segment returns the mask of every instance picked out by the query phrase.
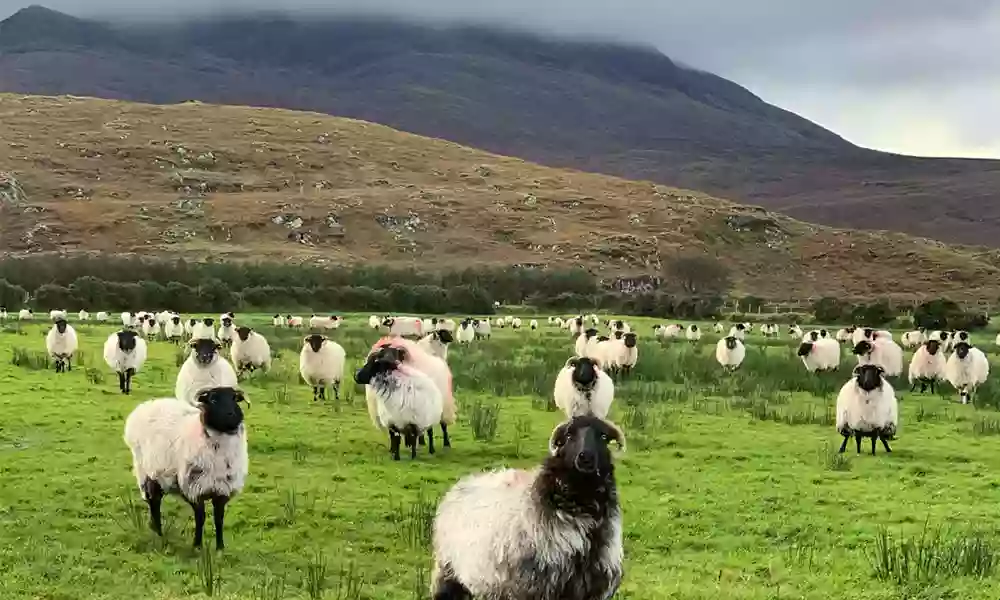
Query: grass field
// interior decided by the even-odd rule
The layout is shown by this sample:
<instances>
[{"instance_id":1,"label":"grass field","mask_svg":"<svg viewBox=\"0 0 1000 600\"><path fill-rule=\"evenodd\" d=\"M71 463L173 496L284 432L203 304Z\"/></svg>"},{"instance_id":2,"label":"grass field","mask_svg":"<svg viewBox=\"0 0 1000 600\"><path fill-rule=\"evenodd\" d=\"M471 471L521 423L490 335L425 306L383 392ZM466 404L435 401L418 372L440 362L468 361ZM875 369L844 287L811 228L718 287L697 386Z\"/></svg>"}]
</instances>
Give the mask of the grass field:
<instances>
[{"instance_id":1,"label":"grass field","mask_svg":"<svg viewBox=\"0 0 1000 600\"><path fill-rule=\"evenodd\" d=\"M555 373L573 350L568 334L543 326L543 332L501 330L489 341L450 350L461 420L453 429L451 450L395 462L389 460L386 437L371 426L360 391L349 381L341 403L313 404L310 389L298 381L299 332L274 331L261 316L255 323L281 353L272 372L247 381L250 475L245 491L229 505L225 554L192 551L190 508L176 496L164 501L166 537L162 542L148 530L146 509L134 485L130 455L121 438L124 419L140 400L172 395L179 351L165 342L153 343L146 367L136 378L132 397L122 396L99 351L112 327L79 324L82 351L71 374L44 370L44 323L0 331L0 376L5 392L0 406L0 597L6 600L100 598L378 599L405 600L428 597L429 529L437 499L461 476L491 467L538 465L559 415L547 408ZM792 341L748 340L748 357L740 373L724 375L714 361L714 339L664 346L652 339L648 322L640 321L640 360L634 377L617 388L613 418L625 430L629 450L616 458L625 524L626 577L617 599L825 599L845 597L935 599L1000 598L996 566L1000 559L1000 389L991 381L979 394L976 406L961 406L947 385L942 396L913 394L900 382L901 429L891 455L838 455L832 403L855 360L845 354L840 373L810 377L794 356ZM332 336L347 349L352 372L377 336L357 316ZM977 340L992 355L992 338Z\"/></svg>"}]
</instances>

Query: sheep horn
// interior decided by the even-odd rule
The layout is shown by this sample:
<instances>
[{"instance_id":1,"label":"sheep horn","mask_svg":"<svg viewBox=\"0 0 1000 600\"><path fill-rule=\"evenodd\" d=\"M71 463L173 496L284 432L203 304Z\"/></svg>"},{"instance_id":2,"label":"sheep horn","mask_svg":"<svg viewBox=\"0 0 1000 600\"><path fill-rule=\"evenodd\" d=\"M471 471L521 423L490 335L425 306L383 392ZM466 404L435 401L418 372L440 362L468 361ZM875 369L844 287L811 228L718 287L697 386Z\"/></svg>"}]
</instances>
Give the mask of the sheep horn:
<instances>
[{"instance_id":1,"label":"sheep horn","mask_svg":"<svg viewBox=\"0 0 1000 600\"><path fill-rule=\"evenodd\" d=\"M610 421L604 419L604 423L614 432L614 439L618 446L621 452L625 452L626 448L625 437L623 432L617 425Z\"/></svg>"},{"instance_id":2,"label":"sheep horn","mask_svg":"<svg viewBox=\"0 0 1000 600\"><path fill-rule=\"evenodd\" d=\"M555 455L558 449L556 442L564 437L571 422L567 421L560 424L555 427L550 437L549 446L550 454Z\"/></svg>"}]
</instances>

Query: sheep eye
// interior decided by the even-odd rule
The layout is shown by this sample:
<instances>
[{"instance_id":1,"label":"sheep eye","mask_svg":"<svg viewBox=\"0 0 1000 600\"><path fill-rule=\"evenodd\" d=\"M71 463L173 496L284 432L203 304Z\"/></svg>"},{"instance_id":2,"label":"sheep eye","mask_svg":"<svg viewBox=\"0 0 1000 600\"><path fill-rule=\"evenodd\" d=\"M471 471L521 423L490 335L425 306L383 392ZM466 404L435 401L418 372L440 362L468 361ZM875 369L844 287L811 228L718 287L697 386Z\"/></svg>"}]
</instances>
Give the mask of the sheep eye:
<instances>
[{"instance_id":1,"label":"sheep eye","mask_svg":"<svg viewBox=\"0 0 1000 600\"><path fill-rule=\"evenodd\" d=\"M609 442L610 440L610 436L606 434L602 434L601 437L601 439L605 442Z\"/></svg>"}]
</instances>

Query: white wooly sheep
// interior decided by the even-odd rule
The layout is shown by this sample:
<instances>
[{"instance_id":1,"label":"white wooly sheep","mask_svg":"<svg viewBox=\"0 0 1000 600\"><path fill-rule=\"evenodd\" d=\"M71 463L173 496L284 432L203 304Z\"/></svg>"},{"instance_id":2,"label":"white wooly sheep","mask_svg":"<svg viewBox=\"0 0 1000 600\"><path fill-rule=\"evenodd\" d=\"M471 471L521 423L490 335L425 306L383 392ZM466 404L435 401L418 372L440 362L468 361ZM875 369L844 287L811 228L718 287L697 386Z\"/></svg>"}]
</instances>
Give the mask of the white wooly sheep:
<instances>
[{"instance_id":1,"label":"white wooly sheep","mask_svg":"<svg viewBox=\"0 0 1000 600\"><path fill-rule=\"evenodd\" d=\"M882 367L885 376L894 377L901 375L903 371L903 349L892 340L876 337L875 341L863 340L856 345L853 351L857 358L859 365L868 364L874 364Z\"/></svg>"},{"instance_id":2,"label":"white wooly sheep","mask_svg":"<svg viewBox=\"0 0 1000 600\"><path fill-rule=\"evenodd\" d=\"M388 329L388 334L393 336L414 337L418 338L423 336L424 329L422 320L416 317L389 317L383 322L383 326Z\"/></svg>"},{"instance_id":3,"label":"white wooly sheep","mask_svg":"<svg viewBox=\"0 0 1000 600\"><path fill-rule=\"evenodd\" d=\"M746 352L745 346L740 339L735 336L727 336L717 342L715 355L717 362L724 368L728 370L734 371L739 368L745 358Z\"/></svg>"},{"instance_id":4,"label":"white wooly sheep","mask_svg":"<svg viewBox=\"0 0 1000 600\"><path fill-rule=\"evenodd\" d=\"M329 321L330 317L324 316L320 316L313 314L309 320L309 327L312 329L326 328Z\"/></svg>"},{"instance_id":5,"label":"white wooly sheep","mask_svg":"<svg viewBox=\"0 0 1000 600\"><path fill-rule=\"evenodd\" d=\"M970 333L966 331L959 330L951 333L945 345L945 351L952 351L957 344L963 342L972 345Z\"/></svg>"},{"instance_id":6,"label":"white wooly sheep","mask_svg":"<svg viewBox=\"0 0 1000 600\"><path fill-rule=\"evenodd\" d=\"M70 371L72 358L78 347L78 341L76 332L64 318L56 320L46 337L46 348L49 355L54 359L56 373Z\"/></svg>"},{"instance_id":7,"label":"white wooly sheep","mask_svg":"<svg viewBox=\"0 0 1000 600\"><path fill-rule=\"evenodd\" d=\"M120 319L124 327L134 327L134 318L135 314L132 312L122 312L120 315Z\"/></svg>"},{"instance_id":8,"label":"white wooly sheep","mask_svg":"<svg viewBox=\"0 0 1000 600\"><path fill-rule=\"evenodd\" d=\"M125 329L110 335L104 344L103 351L104 359L108 366L118 374L120 387L120 391L124 394L130 394L132 377L141 369L146 360L148 351L146 342L134 330Z\"/></svg>"},{"instance_id":9,"label":"white wooly sheep","mask_svg":"<svg viewBox=\"0 0 1000 600\"><path fill-rule=\"evenodd\" d=\"M614 382L603 370L600 360L588 357L574 356L568 360L557 376L553 393L555 404L569 418L586 415L592 415L602 419L606 418L610 411L614 398Z\"/></svg>"},{"instance_id":10,"label":"white wooly sheep","mask_svg":"<svg viewBox=\"0 0 1000 600\"><path fill-rule=\"evenodd\" d=\"M243 489L248 470L247 438L240 403L245 401L242 391L229 387L199 390L193 404L172 398L155 399L140 404L127 418L124 430L124 440L132 452L134 472L141 495L149 505L151 529L162 537L161 504L164 494L177 493L193 506L195 514L194 547L201 547L205 517L205 500L211 500L213 508L217 549L222 551L225 508L229 500Z\"/></svg>"},{"instance_id":11,"label":"white wooly sheep","mask_svg":"<svg viewBox=\"0 0 1000 600\"><path fill-rule=\"evenodd\" d=\"M497 318L494 323L495 326L501 329L505 328L506 322L503 318Z\"/></svg>"},{"instance_id":12,"label":"white wooly sheep","mask_svg":"<svg viewBox=\"0 0 1000 600\"><path fill-rule=\"evenodd\" d=\"M539 328L539 324L537 320L533 319L529 322L529 328L533 331L537 330Z\"/></svg>"},{"instance_id":13,"label":"white wooly sheep","mask_svg":"<svg viewBox=\"0 0 1000 600\"><path fill-rule=\"evenodd\" d=\"M290 315L286 317L286 321L287 327L292 328L302 328L304 322L302 317Z\"/></svg>"},{"instance_id":14,"label":"white wooly sheep","mask_svg":"<svg viewBox=\"0 0 1000 600\"><path fill-rule=\"evenodd\" d=\"M472 322L474 330L475 336L478 339L483 338L490 339L492 332L492 327L489 319L477 319Z\"/></svg>"},{"instance_id":15,"label":"white wooly sheep","mask_svg":"<svg viewBox=\"0 0 1000 600\"><path fill-rule=\"evenodd\" d=\"M81 321L86 321L90 320L90 314L88 311L81 309L78 314L78 319Z\"/></svg>"},{"instance_id":16,"label":"white wooly sheep","mask_svg":"<svg viewBox=\"0 0 1000 600\"><path fill-rule=\"evenodd\" d=\"M1000 335L999 333L995 339L995 344L999 346L1000 346Z\"/></svg>"},{"instance_id":17,"label":"white wooly sheep","mask_svg":"<svg viewBox=\"0 0 1000 600\"><path fill-rule=\"evenodd\" d=\"M271 349L265 337L259 333L246 326L240 326L236 330L230 353L231 360L237 371L237 375L247 372L252 372L258 369L267 370L271 367Z\"/></svg>"},{"instance_id":18,"label":"white wooly sheep","mask_svg":"<svg viewBox=\"0 0 1000 600\"><path fill-rule=\"evenodd\" d=\"M192 328L191 335L191 340L204 339L216 340L214 325L214 319L209 317L195 323Z\"/></svg>"},{"instance_id":19,"label":"white wooly sheep","mask_svg":"<svg viewBox=\"0 0 1000 600\"><path fill-rule=\"evenodd\" d=\"M384 319L376 315L371 315L368 320L368 325L370 329L376 330L380 328L382 323Z\"/></svg>"},{"instance_id":20,"label":"white wooly sheep","mask_svg":"<svg viewBox=\"0 0 1000 600\"><path fill-rule=\"evenodd\" d=\"M456 338L459 344L467 344L472 342L476 336L475 328L472 321L468 319L464 319L460 324L456 333Z\"/></svg>"},{"instance_id":21,"label":"white wooly sheep","mask_svg":"<svg viewBox=\"0 0 1000 600\"><path fill-rule=\"evenodd\" d=\"M945 353L941 349L941 343L937 340L927 340L917 350L912 358L909 366L908 377L911 387L911 392L915 391L917 384L921 386L921 393L925 392L929 385L931 393L935 393L936 382L944 379L946 363Z\"/></svg>"},{"instance_id":22,"label":"white wooly sheep","mask_svg":"<svg viewBox=\"0 0 1000 600\"><path fill-rule=\"evenodd\" d=\"M139 311L138 313L134 313L132 324L133 327L137 327L141 326L142 322L148 318L154 316L150 313L145 311Z\"/></svg>"},{"instance_id":23,"label":"white wooly sheep","mask_svg":"<svg viewBox=\"0 0 1000 600\"><path fill-rule=\"evenodd\" d=\"M723 324L719 322L716 322L713 327L714 332L717 333L722 333L726 330L725 329Z\"/></svg>"},{"instance_id":24,"label":"white wooly sheep","mask_svg":"<svg viewBox=\"0 0 1000 600\"><path fill-rule=\"evenodd\" d=\"M804 335L801 327L797 325L793 325L789 327L789 335L795 338L799 338Z\"/></svg>"},{"instance_id":25,"label":"white wooly sheep","mask_svg":"<svg viewBox=\"0 0 1000 600\"><path fill-rule=\"evenodd\" d=\"M184 332L186 336L192 337L195 329L199 321L195 318L188 318L184 323Z\"/></svg>"},{"instance_id":26,"label":"white wooly sheep","mask_svg":"<svg viewBox=\"0 0 1000 600\"><path fill-rule=\"evenodd\" d=\"M592 356L592 353L595 353L599 342L598 337L598 330L591 328L581 333L576 339L574 344L575 356Z\"/></svg>"},{"instance_id":27,"label":"white wooly sheep","mask_svg":"<svg viewBox=\"0 0 1000 600\"><path fill-rule=\"evenodd\" d=\"M837 331L836 336L836 340L839 342L846 342L851 341L856 330L856 327L851 327L847 328L842 328Z\"/></svg>"},{"instance_id":28,"label":"white wooly sheep","mask_svg":"<svg viewBox=\"0 0 1000 600\"><path fill-rule=\"evenodd\" d=\"M158 323L156 322L154 318L150 317L142 321L141 326L141 332L144 338L148 340L152 339L159 335L160 331Z\"/></svg>"},{"instance_id":29,"label":"white wooly sheep","mask_svg":"<svg viewBox=\"0 0 1000 600\"><path fill-rule=\"evenodd\" d=\"M599 325L600 321L599 317L595 314L590 314L588 317L592 325Z\"/></svg>"},{"instance_id":30,"label":"white wooly sheep","mask_svg":"<svg viewBox=\"0 0 1000 600\"><path fill-rule=\"evenodd\" d=\"M185 327L180 316L173 313L169 318L163 328L163 335L165 339L174 343L179 343L185 334Z\"/></svg>"},{"instance_id":31,"label":"white wooly sheep","mask_svg":"<svg viewBox=\"0 0 1000 600\"><path fill-rule=\"evenodd\" d=\"M749 328L744 324L740 323L730 328L727 338L728 337L733 337L740 341L744 341L747 332Z\"/></svg>"},{"instance_id":32,"label":"white wooly sheep","mask_svg":"<svg viewBox=\"0 0 1000 600\"><path fill-rule=\"evenodd\" d=\"M66 320L68 316L66 310L61 310L55 309L50 311L49 315L52 322L60 320Z\"/></svg>"},{"instance_id":33,"label":"white wooly sheep","mask_svg":"<svg viewBox=\"0 0 1000 600\"><path fill-rule=\"evenodd\" d=\"M854 375L841 389L838 395L836 406L836 431L844 437L839 451L843 453L851 436L855 438L857 451L860 455L862 438L871 438L872 455L875 455L876 441L880 439L887 453L892 451L887 442L894 439L898 426L898 406L893 387L885 380L882 368L874 364L862 364L854 368Z\"/></svg>"},{"instance_id":34,"label":"white wooly sheep","mask_svg":"<svg viewBox=\"0 0 1000 600\"><path fill-rule=\"evenodd\" d=\"M238 381L237 374L231 365L219 352L222 347L216 339L194 339L189 342L190 353L178 372L175 387L175 398L193 405L197 405L197 395L200 390L219 387L238 387Z\"/></svg>"},{"instance_id":35,"label":"white wooly sheep","mask_svg":"<svg viewBox=\"0 0 1000 600\"><path fill-rule=\"evenodd\" d=\"M18 316L19 320L33 320L34 316L30 309L25 308L20 310Z\"/></svg>"},{"instance_id":36,"label":"white wooly sheep","mask_svg":"<svg viewBox=\"0 0 1000 600\"><path fill-rule=\"evenodd\" d=\"M571 335L577 336L583 333L585 326L584 319L579 316L569 318L565 323L565 326L569 331Z\"/></svg>"},{"instance_id":37,"label":"white wooly sheep","mask_svg":"<svg viewBox=\"0 0 1000 600\"><path fill-rule=\"evenodd\" d=\"M561 329L565 327L566 323L563 319L559 317L555 317L552 322L552 324Z\"/></svg>"},{"instance_id":38,"label":"white wooly sheep","mask_svg":"<svg viewBox=\"0 0 1000 600\"><path fill-rule=\"evenodd\" d=\"M835 371L840 365L841 351L839 343L829 337L821 338L817 332L810 332L800 346L798 350L798 354L807 370L812 373L816 372Z\"/></svg>"},{"instance_id":39,"label":"white wooly sheep","mask_svg":"<svg viewBox=\"0 0 1000 600\"><path fill-rule=\"evenodd\" d=\"M287 324L284 316L280 314L275 314L272 318L272 326L277 327L283 327ZM371 317L376 319L376 324L375 329L378 325L377 321L377 317Z\"/></svg>"},{"instance_id":40,"label":"white wooly sheep","mask_svg":"<svg viewBox=\"0 0 1000 600\"><path fill-rule=\"evenodd\" d=\"M236 327L232 319L227 316L222 318L216 337L224 346L228 347L232 345L235 334Z\"/></svg>"},{"instance_id":41,"label":"white wooly sheep","mask_svg":"<svg viewBox=\"0 0 1000 600\"><path fill-rule=\"evenodd\" d=\"M700 340L702 336L702 332L697 325L692 324L688 326L685 332L685 336L688 341L695 342Z\"/></svg>"},{"instance_id":42,"label":"white wooly sheep","mask_svg":"<svg viewBox=\"0 0 1000 600\"><path fill-rule=\"evenodd\" d=\"M99 311L96 316L96 320L99 322L107 322L110 318L110 316L108 312L104 311Z\"/></svg>"},{"instance_id":43,"label":"white wooly sheep","mask_svg":"<svg viewBox=\"0 0 1000 600\"><path fill-rule=\"evenodd\" d=\"M155 319L157 323L162 329L174 314L170 311L165 310L159 312L155 314Z\"/></svg>"},{"instance_id":44,"label":"white wooly sheep","mask_svg":"<svg viewBox=\"0 0 1000 600\"><path fill-rule=\"evenodd\" d=\"M450 318L442 320L438 323L437 330L444 330L454 334L457 329L457 324L455 320Z\"/></svg>"},{"instance_id":45,"label":"white wooly sheep","mask_svg":"<svg viewBox=\"0 0 1000 600\"><path fill-rule=\"evenodd\" d=\"M870 328L857 328L852 335L852 342L855 346L860 342L865 340L869 341L884 340L893 341L893 335L888 330L878 330Z\"/></svg>"},{"instance_id":46,"label":"white wooly sheep","mask_svg":"<svg viewBox=\"0 0 1000 600\"><path fill-rule=\"evenodd\" d=\"M554 600L558 599L593 600L613 598L622 578L623 555L621 513L609 444L613 439L622 450L626 447L623 433L615 424L592 417L579 417L558 425L550 435L549 454L540 468L530 471L508 469L467 476L451 488L439 504L433 528L434 564L429 595L438 600L456 600L468 598Z\"/></svg>"},{"instance_id":47,"label":"white wooly sheep","mask_svg":"<svg viewBox=\"0 0 1000 600\"><path fill-rule=\"evenodd\" d=\"M922 345L927 339L923 330L919 329L904 333L901 338L901 343L902 347L909 349Z\"/></svg>"},{"instance_id":48,"label":"white wooly sheep","mask_svg":"<svg viewBox=\"0 0 1000 600\"><path fill-rule=\"evenodd\" d=\"M515 329L520 329L522 326L522 319L515 317L510 323L512 328Z\"/></svg>"},{"instance_id":49,"label":"white wooly sheep","mask_svg":"<svg viewBox=\"0 0 1000 600\"><path fill-rule=\"evenodd\" d=\"M454 338L450 332L446 330L437 330L432 332L419 340L418 344L429 353L443 360L447 360L448 349L448 345L454 341Z\"/></svg>"},{"instance_id":50,"label":"white wooly sheep","mask_svg":"<svg viewBox=\"0 0 1000 600\"><path fill-rule=\"evenodd\" d=\"M622 320L615 320L609 322L609 330L613 333L617 332L628 333L632 331L631 326L626 322Z\"/></svg>"},{"instance_id":51,"label":"white wooly sheep","mask_svg":"<svg viewBox=\"0 0 1000 600\"><path fill-rule=\"evenodd\" d=\"M610 345L607 350L602 352L602 364L607 366L608 370L614 373L630 374L638 360L637 335L631 332L625 334L619 339L610 340Z\"/></svg>"},{"instance_id":52,"label":"white wooly sheep","mask_svg":"<svg viewBox=\"0 0 1000 600\"><path fill-rule=\"evenodd\" d=\"M945 377L954 388L959 391L962 404L968 404L972 395L978 386L984 383L988 378L990 366L987 357L982 351L966 342L960 342L955 345L954 351L948 359L945 368Z\"/></svg>"},{"instance_id":53,"label":"white wooly sheep","mask_svg":"<svg viewBox=\"0 0 1000 600\"><path fill-rule=\"evenodd\" d=\"M299 368L302 379L313 388L313 401L326 400L326 387L333 387L335 398L339 400L339 388L343 378L346 359L346 352L342 346L320 334L312 334L304 338L302 350L300 352Z\"/></svg>"}]
</instances>

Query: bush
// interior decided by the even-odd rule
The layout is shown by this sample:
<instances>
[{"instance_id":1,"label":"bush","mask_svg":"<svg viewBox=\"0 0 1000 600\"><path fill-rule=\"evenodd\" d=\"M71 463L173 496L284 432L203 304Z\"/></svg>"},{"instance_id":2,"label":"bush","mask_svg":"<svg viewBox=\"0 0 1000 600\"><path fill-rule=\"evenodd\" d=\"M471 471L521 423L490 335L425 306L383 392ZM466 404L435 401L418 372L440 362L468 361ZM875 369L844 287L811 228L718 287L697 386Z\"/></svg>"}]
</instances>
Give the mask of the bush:
<instances>
[{"instance_id":1,"label":"bush","mask_svg":"<svg viewBox=\"0 0 1000 600\"><path fill-rule=\"evenodd\" d=\"M915 309L913 315L913 322L916 327L939 330L973 330L985 328L989 323L989 315L971 312L967 313L955 302L945 299L936 299L922 304Z\"/></svg>"},{"instance_id":2,"label":"bush","mask_svg":"<svg viewBox=\"0 0 1000 600\"><path fill-rule=\"evenodd\" d=\"M851 314L852 321L870 326L884 326L894 321L896 317L896 313L892 309L887 300L882 300L869 305L859 305L852 309Z\"/></svg>"},{"instance_id":3,"label":"bush","mask_svg":"<svg viewBox=\"0 0 1000 600\"><path fill-rule=\"evenodd\" d=\"M826 297L817 301L813 304L812 311L816 321L820 323L838 323L850 320L850 314L847 304L835 298L830 297Z\"/></svg>"}]
</instances>

